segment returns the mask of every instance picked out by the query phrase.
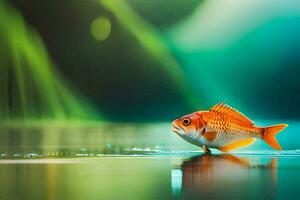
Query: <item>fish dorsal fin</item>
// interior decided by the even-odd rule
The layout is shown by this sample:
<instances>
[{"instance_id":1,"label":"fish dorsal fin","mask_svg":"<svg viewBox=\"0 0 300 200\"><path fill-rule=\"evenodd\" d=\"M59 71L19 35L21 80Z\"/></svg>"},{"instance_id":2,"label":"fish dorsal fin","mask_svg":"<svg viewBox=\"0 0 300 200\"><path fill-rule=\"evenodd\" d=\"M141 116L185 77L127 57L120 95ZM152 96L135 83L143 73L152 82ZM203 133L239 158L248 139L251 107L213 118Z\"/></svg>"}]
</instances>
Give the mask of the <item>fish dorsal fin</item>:
<instances>
[{"instance_id":1,"label":"fish dorsal fin","mask_svg":"<svg viewBox=\"0 0 300 200\"><path fill-rule=\"evenodd\" d=\"M223 103L218 103L210 109L210 111L215 112L223 113L235 118L237 118L245 123L249 125L253 125L253 122L248 118L240 112L233 108Z\"/></svg>"}]
</instances>

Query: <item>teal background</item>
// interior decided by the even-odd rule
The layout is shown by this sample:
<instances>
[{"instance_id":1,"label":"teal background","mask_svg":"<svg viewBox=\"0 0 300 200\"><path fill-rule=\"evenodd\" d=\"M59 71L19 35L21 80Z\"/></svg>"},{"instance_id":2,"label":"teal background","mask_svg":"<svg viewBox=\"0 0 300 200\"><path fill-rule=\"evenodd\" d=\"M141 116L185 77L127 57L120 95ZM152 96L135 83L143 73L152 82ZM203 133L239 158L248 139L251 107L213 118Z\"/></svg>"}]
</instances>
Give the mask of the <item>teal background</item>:
<instances>
[{"instance_id":1,"label":"teal background","mask_svg":"<svg viewBox=\"0 0 300 200\"><path fill-rule=\"evenodd\" d=\"M1 23L6 25L2 27L1 42L7 45L1 45L2 58L1 71L1 119L63 119L96 120L105 118L111 121L169 121L178 116L197 110L208 109L215 103L224 102L234 107L255 119L298 119L300 108L298 104L300 99L298 74L299 70L299 6L297 1L277 2L269 1L223 2L211 1L139 1L133 0L121 1L93 1L73 0L33 1L14 0L9 2L1 0ZM99 17L105 17L110 23L109 36L100 42L91 34L91 23ZM32 44L32 48L26 52L26 43ZM104 30L108 27L99 27L98 31ZM43 74L39 74L38 69L43 70ZM54 86L58 81L60 86Z\"/></svg>"}]
</instances>

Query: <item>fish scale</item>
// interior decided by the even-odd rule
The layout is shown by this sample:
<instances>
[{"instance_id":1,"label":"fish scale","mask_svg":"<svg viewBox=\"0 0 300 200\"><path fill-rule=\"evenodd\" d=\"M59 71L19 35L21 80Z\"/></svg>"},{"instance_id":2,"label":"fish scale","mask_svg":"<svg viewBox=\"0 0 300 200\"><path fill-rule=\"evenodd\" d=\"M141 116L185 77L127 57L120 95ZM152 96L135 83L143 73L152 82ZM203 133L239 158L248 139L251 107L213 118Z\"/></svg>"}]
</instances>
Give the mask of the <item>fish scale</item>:
<instances>
[{"instance_id":1,"label":"fish scale","mask_svg":"<svg viewBox=\"0 0 300 200\"><path fill-rule=\"evenodd\" d=\"M281 124L265 127L258 127L248 118L236 110L229 106L224 104L217 104L208 111L199 111L182 117L173 121L173 131L186 140L191 143L204 148L205 152L209 148L216 148L222 151L227 151L242 147L248 146L254 142L256 138L262 139L268 144L275 149L280 150L282 149L274 136L288 126L285 124Z\"/></svg>"}]
</instances>

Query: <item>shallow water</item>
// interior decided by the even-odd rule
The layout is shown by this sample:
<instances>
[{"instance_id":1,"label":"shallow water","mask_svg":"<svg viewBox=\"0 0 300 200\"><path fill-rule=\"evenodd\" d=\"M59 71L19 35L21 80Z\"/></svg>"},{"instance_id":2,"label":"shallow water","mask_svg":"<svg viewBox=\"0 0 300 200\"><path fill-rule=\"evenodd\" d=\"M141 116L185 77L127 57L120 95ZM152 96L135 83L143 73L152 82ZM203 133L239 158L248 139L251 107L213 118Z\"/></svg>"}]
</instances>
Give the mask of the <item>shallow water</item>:
<instances>
[{"instance_id":1,"label":"shallow water","mask_svg":"<svg viewBox=\"0 0 300 200\"><path fill-rule=\"evenodd\" d=\"M146 124L142 125L126 124L74 124L66 126L62 124L24 125L15 125L2 125L0 135L0 172L1 184L0 199L159 199L283 199L295 199L299 197L300 193L298 186L300 179L300 151L296 149L290 149L280 152L271 150L262 143L255 144L254 147L228 154L213 151L214 155L205 155L196 147L189 145L170 131L169 124ZM296 124L279 139L283 146L288 146L286 136L292 137L299 128Z\"/></svg>"}]
</instances>

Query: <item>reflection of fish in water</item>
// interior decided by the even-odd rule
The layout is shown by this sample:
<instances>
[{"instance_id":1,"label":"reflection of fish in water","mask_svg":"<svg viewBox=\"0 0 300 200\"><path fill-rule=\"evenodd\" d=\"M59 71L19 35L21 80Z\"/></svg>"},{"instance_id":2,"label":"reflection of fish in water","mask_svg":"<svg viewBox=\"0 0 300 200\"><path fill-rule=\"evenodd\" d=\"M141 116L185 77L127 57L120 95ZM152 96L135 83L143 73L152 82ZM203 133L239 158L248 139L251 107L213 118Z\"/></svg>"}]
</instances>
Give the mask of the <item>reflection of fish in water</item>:
<instances>
[{"instance_id":1,"label":"reflection of fish in water","mask_svg":"<svg viewBox=\"0 0 300 200\"><path fill-rule=\"evenodd\" d=\"M238 148L247 146L253 143L258 138L263 140L272 147L277 150L281 150L281 148L275 137L276 134L284 129L288 124L281 124L265 127L256 127L251 120L232 108L224 104L217 104L208 111L201 111L190 114L178 119L174 120L172 124L174 132L187 141L198 146L202 147L205 152L210 152L209 148L216 148L225 152Z\"/></svg>"},{"instance_id":2,"label":"reflection of fish in water","mask_svg":"<svg viewBox=\"0 0 300 200\"><path fill-rule=\"evenodd\" d=\"M272 159L268 164L253 164L248 158L241 158L231 155L204 155L200 156L194 157L189 160L184 162L181 166L182 174L182 194L189 199L194 196L198 198L202 197L205 198L215 198L219 199L249 197L255 198L258 195L265 198L272 198L276 195L277 185L277 159Z\"/></svg>"}]
</instances>

